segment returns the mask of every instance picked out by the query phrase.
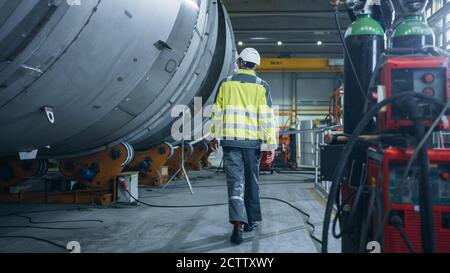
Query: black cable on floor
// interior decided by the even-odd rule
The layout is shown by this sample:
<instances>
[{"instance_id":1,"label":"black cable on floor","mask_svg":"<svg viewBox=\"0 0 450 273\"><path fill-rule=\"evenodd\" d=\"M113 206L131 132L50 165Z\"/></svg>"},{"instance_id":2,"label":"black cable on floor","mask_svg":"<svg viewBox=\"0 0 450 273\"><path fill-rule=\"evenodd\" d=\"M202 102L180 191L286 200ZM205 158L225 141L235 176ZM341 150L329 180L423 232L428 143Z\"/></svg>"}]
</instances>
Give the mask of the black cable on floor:
<instances>
[{"instance_id":1,"label":"black cable on floor","mask_svg":"<svg viewBox=\"0 0 450 273\"><path fill-rule=\"evenodd\" d=\"M24 214L37 214L50 212L71 211L85 211L88 209L82 208L76 208L74 209L57 209L51 210L33 211L29 212L13 213L2 215L0 215L0 218L11 217L17 217L27 219L30 224L48 224L71 223L85 223L89 222L102 223L105 221L99 219L91 220L78 220L56 221L49 221L43 222L34 221L32 217L26 216ZM77 228L69 227L65 228L38 226L31 226L27 225L23 226L17 225L11 225L6 226L0 226L0 229L19 228L35 229L52 230L80 230L92 228L93 227L75 227Z\"/></svg>"},{"instance_id":2,"label":"black cable on floor","mask_svg":"<svg viewBox=\"0 0 450 273\"><path fill-rule=\"evenodd\" d=\"M0 215L0 218L9 217L13 216L17 214L23 215L24 214L35 214L51 212L61 212L63 211L67 212L76 211L90 211L90 208L76 207L78 208L66 209L53 209L49 210L31 211L25 211L21 212L11 213Z\"/></svg>"},{"instance_id":3,"label":"black cable on floor","mask_svg":"<svg viewBox=\"0 0 450 273\"><path fill-rule=\"evenodd\" d=\"M309 235L312 239L321 244L321 240L314 236L313 233L315 232L316 226L312 223L310 221L310 214L307 213L301 209L286 201L281 199L269 197L262 197L259 199L264 200L268 200L277 201L285 204L293 208L299 212L307 218L306 223L306 224L312 228L312 230ZM221 203L211 204L199 205L173 206L155 205L144 202L137 199L127 190L127 192L132 199L139 203L150 207L159 208L193 208L212 207L228 205L230 203Z\"/></svg>"},{"instance_id":4,"label":"black cable on floor","mask_svg":"<svg viewBox=\"0 0 450 273\"><path fill-rule=\"evenodd\" d=\"M69 252L69 250L67 250L65 246L59 244L53 241L37 237L33 236L0 236L0 239L28 239L46 243L54 246L58 248L62 249L66 252Z\"/></svg>"},{"instance_id":5,"label":"black cable on floor","mask_svg":"<svg viewBox=\"0 0 450 273\"><path fill-rule=\"evenodd\" d=\"M310 175L314 176L315 174L315 172L313 171L309 171L303 170L305 171L299 170L285 170L275 169L275 172L279 174L288 175Z\"/></svg>"},{"instance_id":6,"label":"black cable on floor","mask_svg":"<svg viewBox=\"0 0 450 273\"><path fill-rule=\"evenodd\" d=\"M343 200L341 204L337 206L336 215L333 221L332 229L332 233L335 238L338 239L342 238L342 235L346 232L347 228L347 222L345 223L341 223L342 215L345 205L347 205L350 200L351 199L356 195L357 195L358 190L354 190ZM340 223L340 227L341 229L339 233L337 232L338 220ZM350 222L352 221L347 221Z\"/></svg>"},{"instance_id":7,"label":"black cable on floor","mask_svg":"<svg viewBox=\"0 0 450 273\"><path fill-rule=\"evenodd\" d=\"M283 185L288 185L309 184L312 182L306 181L297 181L297 182L290 180L276 180L281 182L282 183L277 182L271 183L259 183L259 187L264 186ZM143 196L139 196L139 199L158 198L163 197L169 195L169 193L173 192L174 189L183 189L186 187L181 185L177 187L171 187L172 191L159 195ZM226 186L225 182L223 185L212 185L198 186L197 184L196 188L211 188L226 187Z\"/></svg>"},{"instance_id":8,"label":"black cable on floor","mask_svg":"<svg viewBox=\"0 0 450 273\"><path fill-rule=\"evenodd\" d=\"M29 226L25 225L23 226L17 225L13 225L9 226L0 226L0 229L33 229L52 230L80 230L89 229L93 227L89 227L71 228L73 227L65 228L50 227L36 226Z\"/></svg>"},{"instance_id":9,"label":"black cable on floor","mask_svg":"<svg viewBox=\"0 0 450 273\"><path fill-rule=\"evenodd\" d=\"M179 181L177 178L175 181L174 179L174 183L173 186L170 186L170 191L168 191L164 193L162 193L156 196L152 196L151 198L156 198L163 197L168 195L172 193L175 189L182 188L181 186L177 186L177 184ZM144 186L144 189L146 189L146 191L153 191L153 189L151 189L147 188L147 190ZM139 197L142 198L149 198L151 197Z\"/></svg>"},{"instance_id":10,"label":"black cable on floor","mask_svg":"<svg viewBox=\"0 0 450 273\"><path fill-rule=\"evenodd\" d=\"M34 221L32 217L27 216L18 214L11 215L13 216L26 219L27 219L30 224L49 224L68 223L82 223L89 222L102 223L105 221L101 220L77 220L59 221L45 221L40 222Z\"/></svg>"},{"instance_id":11,"label":"black cable on floor","mask_svg":"<svg viewBox=\"0 0 450 273\"><path fill-rule=\"evenodd\" d=\"M212 207L219 206L228 205L228 203L217 203L213 204L197 205L185 205L187 206L175 205L172 206L168 205L155 205L151 204L141 201L136 198L127 190L126 191L130 197L138 203L145 205L149 207L160 208L193 208Z\"/></svg>"},{"instance_id":12,"label":"black cable on floor","mask_svg":"<svg viewBox=\"0 0 450 273\"><path fill-rule=\"evenodd\" d=\"M311 217L310 214L288 202L284 200L276 198L270 197L262 197L259 199L264 200L271 200L280 202L285 204L293 208L302 214L306 217L306 224L312 228L312 229L309 233L309 235L311 238L312 239L320 244L322 244L322 241L313 235L316 229L316 225L309 221Z\"/></svg>"}]
</instances>

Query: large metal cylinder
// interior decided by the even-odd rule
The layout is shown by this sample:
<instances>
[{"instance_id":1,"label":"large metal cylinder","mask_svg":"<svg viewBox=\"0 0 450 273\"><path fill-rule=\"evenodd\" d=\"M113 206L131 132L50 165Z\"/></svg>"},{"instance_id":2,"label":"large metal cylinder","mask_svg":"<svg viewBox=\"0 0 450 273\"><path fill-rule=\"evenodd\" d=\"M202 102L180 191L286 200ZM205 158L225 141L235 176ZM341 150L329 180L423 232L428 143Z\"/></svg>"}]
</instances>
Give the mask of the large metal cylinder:
<instances>
[{"instance_id":1,"label":"large metal cylinder","mask_svg":"<svg viewBox=\"0 0 450 273\"><path fill-rule=\"evenodd\" d=\"M205 102L211 102L218 83L230 73L234 66L235 48L231 25L227 13L218 0L81 0L79 5L70 5L73 1L43 0L0 1L0 156L39 149L39 156L65 156L96 151L123 141L130 142L139 149L146 149L153 145L170 139L170 126L173 121L169 110L176 104L192 105L194 96L201 96ZM53 114L54 122L48 117Z\"/></svg>"},{"instance_id":2,"label":"large metal cylinder","mask_svg":"<svg viewBox=\"0 0 450 273\"><path fill-rule=\"evenodd\" d=\"M384 51L385 45L385 36L382 28L377 21L373 19L367 14L361 14L353 24L348 29L345 36L345 42L350 56L345 55L344 73L345 77L344 92L344 132L351 135L364 115L364 108L368 91L372 75L377 65L378 56ZM368 131L372 130L369 125Z\"/></svg>"}]
</instances>

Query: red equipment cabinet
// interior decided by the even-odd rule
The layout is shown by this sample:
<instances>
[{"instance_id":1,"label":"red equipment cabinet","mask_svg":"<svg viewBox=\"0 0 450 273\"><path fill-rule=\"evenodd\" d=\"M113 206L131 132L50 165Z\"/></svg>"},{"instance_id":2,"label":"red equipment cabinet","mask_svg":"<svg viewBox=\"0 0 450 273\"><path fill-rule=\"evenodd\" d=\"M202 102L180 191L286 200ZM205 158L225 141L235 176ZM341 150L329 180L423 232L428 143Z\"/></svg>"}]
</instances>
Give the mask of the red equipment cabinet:
<instances>
[{"instance_id":1,"label":"red equipment cabinet","mask_svg":"<svg viewBox=\"0 0 450 273\"><path fill-rule=\"evenodd\" d=\"M392 57L387 60L381 70L380 84L385 87L385 94L380 96L388 98L403 92L410 92L412 91L425 94L445 102L450 98L450 76L448 66L449 62L447 58L439 57ZM405 118L404 114L390 104L386 107L384 111L380 111L377 122L379 131L387 131L398 130L404 127L410 127L414 124ZM427 125L431 125L433 121L431 111L425 111L424 115Z\"/></svg>"},{"instance_id":2,"label":"red equipment cabinet","mask_svg":"<svg viewBox=\"0 0 450 273\"><path fill-rule=\"evenodd\" d=\"M289 167L290 154L290 136L280 136L279 139L278 148L275 152L275 156L274 165L277 167Z\"/></svg>"},{"instance_id":3,"label":"red equipment cabinet","mask_svg":"<svg viewBox=\"0 0 450 273\"><path fill-rule=\"evenodd\" d=\"M374 148L370 148L368 155L368 181L376 181L378 185L382 190L383 208L385 214L392 202L392 212L400 216L404 223L404 229L407 236L413 246L415 251L422 251L420 231L420 215L418 209L417 187L419 167L415 165L412 169L411 173L413 177L401 189L399 196L393 201L395 186L401 180L408 161L413 154L413 150L409 149L391 148L386 149ZM441 252L450 253L450 168L450 150L429 150L430 164L430 180L432 186L436 235L436 240L437 252ZM384 227L383 246L384 252L389 253L409 253L408 249L401 237L399 231L393 226L388 224Z\"/></svg>"}]
</instances>

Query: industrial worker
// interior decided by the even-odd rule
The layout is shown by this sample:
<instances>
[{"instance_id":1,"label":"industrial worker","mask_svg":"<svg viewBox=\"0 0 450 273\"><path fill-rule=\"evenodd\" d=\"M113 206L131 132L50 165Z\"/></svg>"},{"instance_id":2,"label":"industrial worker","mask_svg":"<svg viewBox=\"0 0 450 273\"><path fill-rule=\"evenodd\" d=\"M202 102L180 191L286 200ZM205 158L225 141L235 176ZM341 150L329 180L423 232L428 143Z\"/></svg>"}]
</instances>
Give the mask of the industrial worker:
<instances>
[{"instance_id":1,"label":"industrial worker","mask_svg":"<svg viewBox=\"0 0 450 273\"><path fill-rule=\"evenodd\" d=\"M243 232L251 232L262 221L258 182L259 174L259 166L262 152L267 152L267 164L273 163L277 143L275 121L269 85L257 76L255 70L260 63L260 56L256 49L247 48L242 51L237 60L238 70L236 74L225 79L221 84L213 108L211 131L211 135L214 139L212 143L212 149L217 151L219 144L223 147L223 159L227 182L229 202L229 220L234 226L231 238L232 243L239 244L243 242Z\"/></svg>"}]
</instances>

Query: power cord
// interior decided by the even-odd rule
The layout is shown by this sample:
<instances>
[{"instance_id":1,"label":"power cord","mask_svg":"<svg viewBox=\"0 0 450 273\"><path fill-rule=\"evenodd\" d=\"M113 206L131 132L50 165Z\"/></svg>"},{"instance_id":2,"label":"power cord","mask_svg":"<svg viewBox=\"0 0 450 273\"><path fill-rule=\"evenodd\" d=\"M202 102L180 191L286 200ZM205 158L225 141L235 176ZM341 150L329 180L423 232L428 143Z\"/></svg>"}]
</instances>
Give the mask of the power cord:
<instances>
[{"instance_id":1,"label":"power cord","mask_svg":"<svg viewBox=\"0 0 450 273\"><path fill-rule=\"evenodd\" d=\"M357 203L360 203L356 200L359 200L357 193L360 191L358 190L364 188L361 185L357 190L353 191L348 195L346 199L343 200L342 204L338 205L336 213L336 215L333 221L332 232L334 238L338 239L342 238L342 236L346 231L348 227L347 223L342 223L341 221L342 217L342 214L344 210L344 207L351 198L355 197L354 202L354 207L357 207ZM341 228L340 232L338 234L337 229L337 227L338 221L341 222ZM352 222L350 219L353 219L350 217L348 222ZM353 209L352 212L354 211Z\"/></svg>"},{"instance_id":2,"label":"power cord","mask_svg":"<svg viewBox=\"0 0 450 273\"><path fill-rule=\"evenodd\" d=\"M367 243L367 239L370 227L370 223L372 218L372 214L375 207L376 195L378 194L375 188L371 187L369 189L370 192L369 203L366 214L366 217L362 224L363 224L362 227L360 235L359 246L359 252L362 253L365 251L366 243Z\"/></svg>"},{"instance_id":3,"label":"power cord","mask_svg":"<svg viewBox=\"0 0 450 273\"><path fill-rule=\"evenodd\" d=\"M302 184L309 184L313 183L307 180L310 178L306 179L304 180L306 181L300 181L284 180L278 179L279 182L271 183L259 183L259 187L278 185L284 185L297 184L295 185ZM181 186L177 187L172 187L172 190L163 194L159 195L149 195L139 196L139 200L145 199L156 198L160 198L169 195L169 193L171 193L176 189L183 189L186 187L184 186ZM221 185L217 184L219 185L197 185L196 188L211 188L226 187L226 185L225 184ZM298 175L289 175L287 176L298 177Z\"/></svg>"},{"instance_id":4,"label":"power cord","mask_svg":"<svg viewBox=\"0 0 450 273\"><path fill-rule=\"evenodd\" d=\"M299 208L295 206L291 203L281 199L270 197L262 197L259 199L264 200L268 200L277 201L285 204L291 207L299 212L306 217L306 224L311 227L311 229L309 233L309 235L312 239L320 244L323 242L314 235L316 228L315 224L310 221L311 216L310 215L310 214Z\"/></svg>"},{"instance_id":5,"label":"power cord","mask_svg":"<svg viewBox=\"0 0 450 273\"><path fill-rule=\"evenodd\" d=\"M44 210L32 211L28 211L18 212L0 215L0 218L8 217L13 216L18 214L21 215L25 214L29 215L30 214L36 214L52 212L60 212L83 211L90 211L90 208L80 207L76 207L78 208L58 209Z\"/></svg>"},{"instance_id":6,"label":"power cord","mask_svg":"<svg viewBox=\"0 0 450 273\"><path fill-rule=\"evenodd\" d=\"M36 226L22 225L24 226L19 225L15 226L16 225L13 225L9 226L0 226L0 229L33 229L52 230L83 230L93 228L91 227L84 227L76 228L70 227L66 228L48 227L40 226Z\"/></svg>"},{"instance_id":7,"label":"power cord","mask_svg":"<svg viewBox=\"0 0 450 273\"><path fill-rule=\"evenodd\" d=\"M402 183L406 181L408 178L409 171L411 170L413 164L417 158L419 154L421 149L426 145L427 141L428 141L438 125L439 125L442 119L450 108L450 100L449 100L438 117L434 122L430 128L416 148L414 153L408 162L408 163L402 178Z\"/></svg>"},{"instance_id":8,"label":"power cord","mask_svg":"<svg viewBox=\"0 0 450 273\"><path fill-rule=\"evenodd\" d=\"M405 231L403 227L403 220L397 215L395 215L391 217L390 222L399 232L402 238L402 239L408 248L408 249L410 253L415 253L414 248L411 242L407 236Z\"/></svg>"},{"instance_id":9,"label":"power cord","mask_svg":"<svg viewBox=\"0 0 450 273\"><path fill-rule=\"evenodd\" d=\"M127 194L136 202L149 207L158 208L193 208L212 207L219 206L228 205L228 203L217 203L213 204L197 205L185 205L187 206L175 205L172 206L168 205L156 205L141 201L134 197L129 191L130 190L126 190Z\"/></svg>"},{"instance_id":10,"label":"power cord","mask_svg":"<svg viewBox=\"0 0 450 273\"><path fill-rule=\"evenodd\" d=\"M278 174L289 175L293 176L294 175L309 175L314 176L315 174L315 172L314 171L310 171L292 170L283 170L276 168L275 171Z\"/></svg>"},{"instance_id":11,"label":"power cord","mask_svg":"<svg viewBox=\"0 0 450 273\"><path fill-rule=\"evenodd\" d=\"M80 220L58 221L50 221L42 222L34 221L33 218L23 214L36 214L52 212L59 212L64 211L68 212L73 211L90 211L90 208L79 207L78 208L68 209L60 209L44 210L14 213L0 215L0 218L11 217L17 217L27 219L30 224L47 224L70 223L79 223L90 222L103 223L103 220ZM34 236L30 236L16 235L12 236L6 235L0 235L0 239L25 239L32 240L49 244L61 249L66 252L70 252L65 246L50 240ZM88 229L91 227L73 228L61 228L38 226L0 226L0 229L8 229L23 228L30 229L53 230L81 230Z\"/></svg>"},{"instance_id":12,"label":"power cord","mask_svg":"<svg viewBox=\"0 0 450 273\"><path fill-rule=\"evenodd\" d=\"M0 239L28 239L46 243L50 245L52 245L58 248L62 249L66 252L69 252L69 250L64 246L53 241L45 239L39 237L31 236L0 236Z\"/></svg>"},{"instance_id":13,"label":"power cord","mask_svg":"<svg viewBox=\"0 0 450 273\"><path fill-rule=\"evenodd\" d=\"M433 253L436 249L436 234L434 220L432 189L430 181L430 162L428 152L428 144L420 148L419 159L419 167L420 177L418 183L418 188L420 212L421 235L423 250L426 253ZM424 138L426 134L424 125L425 119L420 113L419 105L415 101L405 98L402 102L404 112L408 114L414 123L415 136L418 144Z\"/></svg>"},{"instance_id":14,"label":"power cord","mask_svg":"<svg viewBox=\"0 0 450 273\"><path fill-rule=\"evenodd\" d=\"M40 222L34 221L32 217L27 216L23 215L16 214L12 215L21 218L27 219L30 224L49 224L68 223L83 223L87 222L104 223L104 221L102 220L77 220L59 221L52 221Z\"/></svg>"},{"instance_id":15,"label":"power cord","mask_svg":"<svg viewBox=\"0 0 450 273\"><path fill-rule=\"evenodd\" d=\"M102 223L105 221L101 220L78 220L56 221L41 221L43 222L34 221L32 217L25 216L31 214L36 214L52 212L69 211L86 211L89 209L83 208L77 208L73 209L59 209L49 210L33 211L27 212L13 213L2 215L0 215L0 218L11 217L17 217L27 219L31 225L16 225L0 226L0 229L21 228L31 229L54 230L78 230L89 229L93 227L68 227L64 228L40 226L33 226L36 224L49 224L72 223L88 223L86 222Z\"/></svg>"},{"instance_id":16,"label":"power cord","mask_svg":"<svg viewBox=\"0 0 450 273\"><path fill-rule=\"evenodd\" d=\"M309 235L315 241L321 244L322 242L321 240L314 236L314 233L316 228L315 224L314 224L310 222L310 214L307 213L301 209L286 201L281 199L270 197L262 197L259 199L264 200L268 200L277 201L285 204L293 208L299 212L306 217L306 224L312 228L312 229ZM146 202L141 201L136 198L127 190L126 189L127 194L134 200L138 203L139 203L146 206L156 208L195 208L212 207L228 205L230 203L220 203L200 205L172 206L160 205L156 205L150 204Z\"/></svg>"}]
</instances>

